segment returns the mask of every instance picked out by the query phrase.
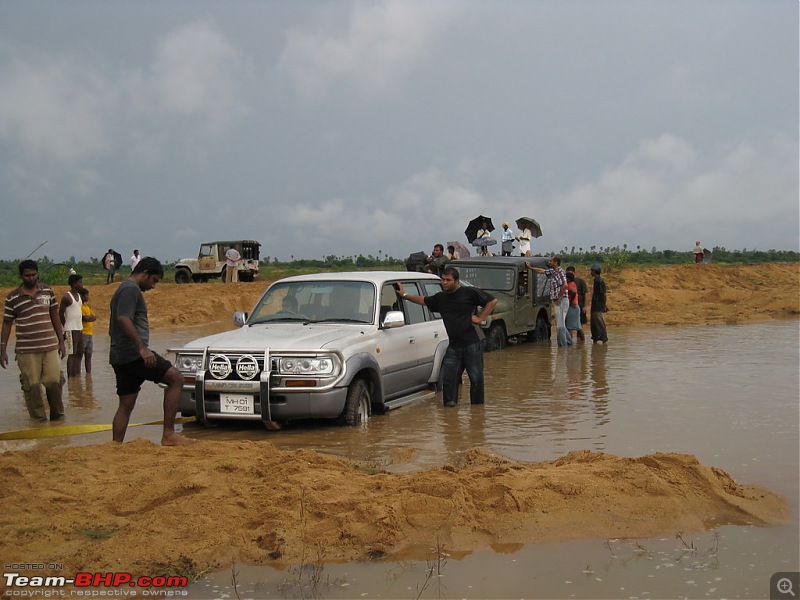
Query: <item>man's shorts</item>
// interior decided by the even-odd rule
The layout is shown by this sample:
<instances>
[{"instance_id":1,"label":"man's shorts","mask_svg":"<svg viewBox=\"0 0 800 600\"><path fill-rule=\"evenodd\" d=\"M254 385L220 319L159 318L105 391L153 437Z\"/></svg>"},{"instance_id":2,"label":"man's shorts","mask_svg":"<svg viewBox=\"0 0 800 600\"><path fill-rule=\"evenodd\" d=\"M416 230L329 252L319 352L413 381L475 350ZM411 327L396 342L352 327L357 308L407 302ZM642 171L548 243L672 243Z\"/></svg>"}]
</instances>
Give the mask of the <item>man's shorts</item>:
<instances>
[{"instance_id":1,"label":"man's shorts","mask_svg":"<svg viewBox=\"0 0 800 600\"><path fill-rule=\"evenodd\" d=\"M141 384L145 381L152 381L156 383L161 383L168 369L172 367L172 363L168 360L153 351L156 358L156 365L151 368L145 367L142 357L132 362L119 365L112 365L116 376L116 388L118 397L138 393L141 388Z\"/></svg>"},{"instance_id":2,"label":"man's shorts","mask_svg":"<svg viewBox=\"0 0 800 600\"><path fill-rule=\"evenodd\" d=\"M65 344L67 355L73 355L80 354L84 351L83 346L83 335L82 330L68 330L64 332ZM76 339L78 343L75 343Z\"/></svg>"}]
</instances>

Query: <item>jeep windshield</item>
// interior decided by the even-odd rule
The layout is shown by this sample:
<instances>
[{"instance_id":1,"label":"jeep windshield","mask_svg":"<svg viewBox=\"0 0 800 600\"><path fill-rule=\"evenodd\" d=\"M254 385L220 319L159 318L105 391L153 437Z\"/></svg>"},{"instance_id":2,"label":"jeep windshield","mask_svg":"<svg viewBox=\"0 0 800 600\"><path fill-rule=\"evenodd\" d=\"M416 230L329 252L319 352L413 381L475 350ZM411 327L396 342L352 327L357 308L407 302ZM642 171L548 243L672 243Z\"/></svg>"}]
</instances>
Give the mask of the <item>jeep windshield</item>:
<instances>
[{"instance_id":1,"label":"jeep windshield","mask_svg":"<svg viewBox=\"0 0 800 600\"><path fill-rule=\"evenodd\" d=\"M308 281L304 282L279 282L270 287L257 304L247 322L248 325L284 322L319 323L325 322L370 324L374 322L375 314L375 290L373 285L365 282L333 281Z\"/></svg>"},{"instance_id":2,"label":"jeep windshield","mask_svg":"<svg viewBox=\"0 0 800 600\"><path fill-rule=\"evenodd\" d=\"M456 264L462 281L467 281L474 286L484 290L505 291L509 291L514 290L516 269L502 267L474 266L460 265Z\"/></svg>"}]
</instances>

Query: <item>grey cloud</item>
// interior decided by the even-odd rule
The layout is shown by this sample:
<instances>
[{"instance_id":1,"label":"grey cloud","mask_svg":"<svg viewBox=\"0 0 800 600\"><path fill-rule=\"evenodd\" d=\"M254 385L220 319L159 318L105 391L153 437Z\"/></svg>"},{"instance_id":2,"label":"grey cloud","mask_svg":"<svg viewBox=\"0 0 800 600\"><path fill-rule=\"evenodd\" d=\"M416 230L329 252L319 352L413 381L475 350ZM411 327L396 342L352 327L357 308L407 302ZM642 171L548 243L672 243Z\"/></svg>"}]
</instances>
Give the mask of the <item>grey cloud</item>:
<instances>
[{"instance_id":1,"label":"grey cloud","mask_svg":"<svg viewBox=\"0 0 800 600\"><path fill-rule=\"evenodd\" d=\"M94 157L106 151L110 144L103 120L115 104L115 93L96 72L68 59L41 57L37 60L12 59L0 68L0 141L17 147L28 156L43 155L60 162L75 163Z\"/></svg>"},{"instance_id":2,"label":"grey cloud","mask_svg":"<svg viewBox=\"0 0 800 600\"><path fill-rule=\"evenodd\" d=\"M287 33L287 43L278 65L290 74L301 94L311 98L323 98L336 84L347 84L364 98L379 97L399 91L407 77L424 62L437 39L454 15L453 6L439 2L412 2L394 0L389 2L354 5L345 28L340 28L327 24L293 29Z\"/></svg>"}]
</instances>

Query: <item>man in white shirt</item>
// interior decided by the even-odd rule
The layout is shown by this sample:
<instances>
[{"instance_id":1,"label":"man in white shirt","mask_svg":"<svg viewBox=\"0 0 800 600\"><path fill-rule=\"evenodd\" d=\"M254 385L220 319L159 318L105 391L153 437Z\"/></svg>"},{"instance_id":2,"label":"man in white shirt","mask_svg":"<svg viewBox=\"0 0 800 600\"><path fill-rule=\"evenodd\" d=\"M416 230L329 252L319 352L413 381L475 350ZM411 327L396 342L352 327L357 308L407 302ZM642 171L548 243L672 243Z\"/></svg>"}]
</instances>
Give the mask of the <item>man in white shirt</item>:
<instances>
[{"instance_id":1,"label":"man in white shirt","mask_svg":"<svg viewBox=\"0 0 800 600\"><path fill-rule=\"evenodd\" d=\"M131 271L133 271L138 263L141 259L138 249L134 249L133 254L130 258L129 261Z\"/></svg>"},{"instance_id":2,"label":"man in white shirt","mask_svg":"<svg viewBox=\"0 0 800 600\"><path fill-rule=\"evenodd\" d=\"M523 229L518 238L520 245L520 256L532 256L531 249L531 242L532 234L529 228Z\"/></svg>"},{"instance_id":3,"label":"man in white shirt","mask_svg":"<svg viewBox=\"0 0 800 600\"><path fill-rule=\"evenodd\" d=\"M226 252L225 256L226 258L226 262L225 283L233 283L238 282L238 265L241 258L240 253L231 245Z\"/></svg>"}]
</instances>

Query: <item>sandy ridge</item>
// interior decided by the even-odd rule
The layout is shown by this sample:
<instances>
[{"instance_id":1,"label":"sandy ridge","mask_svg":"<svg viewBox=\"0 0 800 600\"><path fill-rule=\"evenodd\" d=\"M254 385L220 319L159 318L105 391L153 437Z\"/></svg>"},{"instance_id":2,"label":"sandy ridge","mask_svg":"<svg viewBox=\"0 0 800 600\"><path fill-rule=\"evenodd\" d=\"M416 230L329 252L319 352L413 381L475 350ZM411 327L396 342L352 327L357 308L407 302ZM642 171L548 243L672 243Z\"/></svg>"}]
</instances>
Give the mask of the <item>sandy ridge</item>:
<instances>
[{"instance_id":1,"label":"sandy ridge","mask_svg":"<svg viewBox=\"0 0 800 600\"><path fill-rule=\"evenodd\" d=\"M662 324L741 323L800 316L800 263L772 263L763 265L689 265L628 268L604 274L609 289L608 302L610 310L606 317L609 327L628 324ZM180 285L166 280L146 295L151 327L165 329L218 321L229 324L235 310L251 310L262 293L276 276L269 268L263 275L263 279L253 283L223 284L219 282ZM110 298L118 284L90 286L93 307L101 324L108 322ZM578 269L578 275L584 277L591 288L591 279L587 269ZM66 291L66 287L56 286L55 290L60 298Z\"/></svg>"},{"instance_id":2,"label":"sandy ridge","mask_svg":"<svg viewBox=\"0 0 800 600\"><path fill-rule=\"evenodd\" d=\"M107 444L51 450L43 448L0 455L0 471L6 484L0 490L3 506L9 508L0 519L0 552L18 562L49 560L79 571L108 571L128 569L151 575L190 559L199 569L224 567L233 560L250 564L297 563L304 554L330 561L378 559L410 547L443 544L451 551L466 553L477 547L585 537L641 537L695 530L728 523L767 525L787 519L784 500L760 486L736 484L723 470L701 465L692 455L656 454L631 459L588 451L573 452L556 461L519 463L478 448L469 452L463 465L449 465L408 474L392 474L360 463L311 451L280 451L268 442L200 442L189 447L163 448L141 439L123 445Z\"/></svg>"}]
</instances>

